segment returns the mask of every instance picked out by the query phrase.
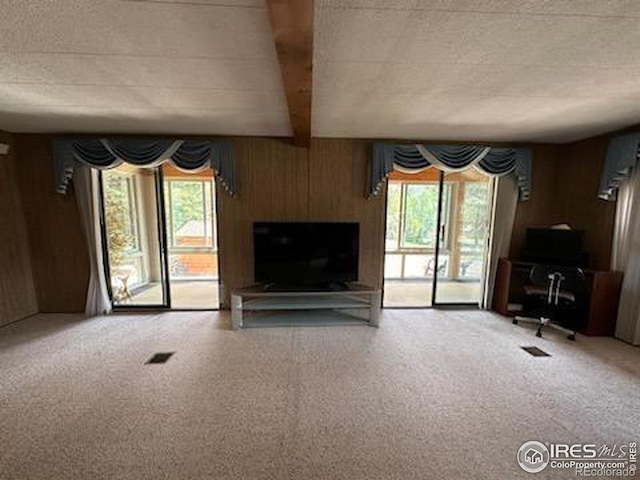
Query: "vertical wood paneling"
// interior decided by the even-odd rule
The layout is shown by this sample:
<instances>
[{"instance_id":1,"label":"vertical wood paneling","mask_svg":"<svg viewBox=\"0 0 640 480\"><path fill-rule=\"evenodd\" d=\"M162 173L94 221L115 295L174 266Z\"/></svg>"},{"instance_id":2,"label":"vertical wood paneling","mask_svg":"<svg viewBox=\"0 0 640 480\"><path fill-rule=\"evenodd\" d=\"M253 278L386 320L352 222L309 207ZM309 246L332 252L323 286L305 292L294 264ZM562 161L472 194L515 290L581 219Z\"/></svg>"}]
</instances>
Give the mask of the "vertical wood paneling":
<instances>
[{"instance_id":1,"label":"vertical wood paneling","mask_svg":"<svg viewBox=\"0 0 640 480\"><path fill-rule=\"evenodd\" d=\"M609 137L598 137L566 145L547 145L534 147L532 198L518 204L510 253L511 258L518 258L525 242L526 228L531 227L547 228L555 224L566 223L575 229L583 230L585 234L585 249L590 257L589 264L590 268L606 270L610 268L611 249L615 216L615 202L601 201L597 196L597 192Z\"/></svg>"},{"instance_id":2,"label":"vertical wood paneling","mask_svg":"<svg viewBox=\"0 0 640 480\"><path fill-rule=\"evenodd\" d=\"M16 139L16 146L18 179L22 196L29 239L34 279L40 312L84 312L89 273L89 264L85 241L82 231L73 188L66 195L56 194L55 188L51 147L51 135L18 135Z\"/></svg>"},{"instance_id":3,"label":"vertical wood paneling","mask_svg":"<svg viewBox=\"0 0 640 480\"><path fill-rule=\"evenodd\" d=\"M236 170L239 194L235 199L218 189L221 277L224 281L222 304L228 307L228 290L254 283L253 267L252 224L256 221L351 221L360 223L360 281L380 287L382 280L384 221L384 194L370 200L365 199L370 142L353 140L313 139L310 150L297 148L282 141L250 138L233 140L236 151Z\"/></svg>"},{"instance_id":4,"label":"vertical wood paneling","mask_svg":"<svg viewBox=\"0 0 640 480\"><path fill-rule=\"evenodd\" d=\"M0 142L10 144L10 150L8 155L0 155L0 326L36 313L38 309L30 257L29 243L20 194L17 182L15 144L11 135L0 132Z\"/></svg>"},{"instance_id":5,"label":"vertical wood paneling","mask_svg":"<svg viewBox=\"0 0 640 480\"><path fill-rule=\"evenodd\" d=\"M527 228L545 228L559 221L562 216L558 214L558 210L554 200L555 182L555 173L556 165L559 160L562 146L546 145L533 147L533 173L531 197L528 201L518 203L516 213L510 251L510 258L518 258L524 245Z\"/></svg>"},{"instance_id":6,"label":"vertical wood paneling","mask_svg":"<svg viewBox=\"0 0 640 480\"><path fill-rule=\"evenodd\" d=\"M335 139L313 139L311 144L309 173L310 177L309 206L309 221L337 221L358 222L360 226L360 246L359 281L380 288L382 284L384 247L384 202L385 196L384 191L369 201L365 196L370 158L371 142L357 140Z\"/></svg>"},{"instance_id":7,"label":"vertical wood paneling","mask_svg":"<svg viewBox=\"0 0 640 480\"><path fill-rule=\"evenodd\" d=\"M571 227L585 231L585 249L590 255L590 266L595 269L606 270L610 268L611 252L615 219L616 203L599 199L597 195L608 143L608 137L598 137L574 143L567 146L567 152L562 161L557 164L555 189L557 202L564 218L570 219Z\"/></svg>"},{"instance_id":8,"label":"vertical wood paneling","mask_svg":"<svg viewBox=\"0 0 640 480\"><path fill-rule=\"evenodd\" d=\"M229 296L228 292L232 289L249 285L254 282L253 265L252 226L254 221L305 221L308 215L308 150L295 147L279 140L256 138L241 138L233 140L235 150L236 176L238 194L232 198L221 188L216 189L218 205L219 239L219 253L221 284L221 306L228 307Z\"/></svg>"}]
</instances>

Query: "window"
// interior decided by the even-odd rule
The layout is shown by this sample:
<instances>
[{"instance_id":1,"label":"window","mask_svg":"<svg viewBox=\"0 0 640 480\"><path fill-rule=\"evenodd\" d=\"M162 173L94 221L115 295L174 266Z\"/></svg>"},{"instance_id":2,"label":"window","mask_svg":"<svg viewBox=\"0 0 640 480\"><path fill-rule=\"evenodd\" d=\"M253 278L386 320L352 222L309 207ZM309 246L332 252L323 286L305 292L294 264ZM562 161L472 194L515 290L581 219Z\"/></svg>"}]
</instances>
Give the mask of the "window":
<instances>
[{"instance_id":1,"label":"window","mask_svg":"<svg viewBox=\"0 0 640 480\"><path fill-rule=\"evenodd\" d=\"M460 255L459 278L479 279L482 275L488 229L488 209L490 202L489 182L470 182L465 185L463 204L461 208L461 230L459 240Z\"/></svg>"},{"instance_id":2,"label":"window","mask_svg":"<svg viewBox=\"0 0 640 480\"><path fill-rule=\"evenodd\" d=\"M127 276L128 287L132 288L146 283L147 277L143 253L140 224L138 216L138 190L135 175L114 170L103 172L103 179L105 218L109 258L112 270L118 273L112 283L117 284L120 277Z\"/></svg>"},{"instance_id":3,"label":"window","mask_svg":"<svg viewBox=\"0 0 640 480\"><path fill-rule=\"evenodd\" d=\"M402 188L400 183L393 183L389 182L388 186L387 199L386 235L386 250L394 250L398 248L399 244L400 224Z\"/></svg>"},{"instance_id":4,"label":"window","mask_svg":"<svg viewBox=\"0 0 640 480\"><path fill-rule=\"evenodd\" d=\"M438 197L438 191L439 187L437 183L410 183L399 181L391 181L388 186L386 240L386 251L430 251L435 249L437 221ZM443 223L448 226L450 214L453 185L446 182L443 193ZM444 245L448 245L448 228L445 228Z\"/></svg>"},{"instance_id":5,"label":"window","mask_svg":"<svg viewBox=\"0 0 640 480\"><path fill-rule=\"evenodd\" d=\"M171 247L175 249L189 249L190 247L215 249L216 245L215 224L215 217L212 187L212 181L206 180L166 180L166 187L168 198L168 205L170 213L170 225L169 234Z\"/></svg>"},{"instance_id":6,"label":"window","mask_svg":"<svg viewBox=\"0 0 640 480\"><path fill-rule=\"evenodd\" d=\"M438 203L438 185L428 184L404 184L405 195L404 210L402 213L403 220L403 227L401 243L402 248L410 249L425 248L435 248L437 215Z\"/></svg>"},{"instance_id":7,"label":"window","mask_svg":"<svg viewBox=\"0 0 640 480\"><path fill-rule=\"evenodd\" d=\"M215 254L217 250L216 217L214 196L215 192L215 184L212 176L177 177L165 179L165 205L167 210L169 253L169 266L170 278L176 280L216 279L218 275L217 258Z\"/></svg>"},{"instance_id":8,"label":"window","mask_svg":"<svg viewBox=\"0 0 640 480\"><path fill-rule=\"evenodd\" d=\"M433 182L423 182L389 181L387 199L385 277L390 278L429 278L433 276L437 221L439 183ZM448 225L449 214L450 210L452 185L447 183L444 187L443 198L443 222ZM444 245L448 244L448 228L445 228Z\"/></svg>"},{"instance_id":9,"label":"window","mask_svg":"<svg viewBox=\"0 0 640 480\"><path fill-rule=\"evenodd\" d=\"M109 227L115 231L110 231L110 238L114 247L119 246L119 253L133 253L140 249L139 229L136 216L136 192L134 179L130 176L114 172L110 175L105 175L105 181L104 185L106 197L106 203L107 215L106 220Z\"/></svg>"}]
</instances>

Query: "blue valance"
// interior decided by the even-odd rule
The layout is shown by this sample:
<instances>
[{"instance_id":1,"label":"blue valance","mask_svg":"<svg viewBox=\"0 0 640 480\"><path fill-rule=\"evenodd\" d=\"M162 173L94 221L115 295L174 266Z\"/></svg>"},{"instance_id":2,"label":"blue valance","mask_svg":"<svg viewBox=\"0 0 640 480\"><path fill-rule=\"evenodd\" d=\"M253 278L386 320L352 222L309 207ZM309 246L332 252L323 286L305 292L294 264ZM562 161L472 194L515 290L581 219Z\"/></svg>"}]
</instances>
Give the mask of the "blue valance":
<instances>
[{"instance_id":1,"label":"blue valance","mask_svg":"<svg viewBox=\"0 0 640 480\"><path fill-rule=\"evenodd\" d=\"M232 147L230 144L207 141L160 139L126 138L61 138L55 139L53 148L56 185L56 190L60 193L65 193L76 162L101 170L114 168L123 163L149 168L157 166L167 161L180 170L191 172L200 171L210 167L229 194L235 195L235 178Z\"/></svg>"},{"instance_id":2,"label":"blue valance","mask_svg":"<svg viewBox=\"0 0 640 480\"><path fill-rule=\"evenodd\" d=\"M461 171L470 167L474 167L490 176L499 176L511 173L516 174L519 190L519 196L522 201L529 199L531 191L532 177L532 154L530 149L524 148L496 148L485 145L434 145L412 144L403 145L385 144L374 144L369 191L369 198L375 196L379 191L385 180L394 169L410 173L420 171L432 166L447 172Z\"/></svg>"},{"instance_id":3,"label":"blue valance","mask_svg":"<svg viewBox=\"0 0 640 480\"><path fill-rule=\"evenodd\" d=\"M631 133L616 137L610 140L607 151L604 169L602 174L598 196L603 199L608 200L615 200L618 187L623 180L628 177L632 169L636 166L640 151L640 133Z\"/></svg>"}]
</instances>

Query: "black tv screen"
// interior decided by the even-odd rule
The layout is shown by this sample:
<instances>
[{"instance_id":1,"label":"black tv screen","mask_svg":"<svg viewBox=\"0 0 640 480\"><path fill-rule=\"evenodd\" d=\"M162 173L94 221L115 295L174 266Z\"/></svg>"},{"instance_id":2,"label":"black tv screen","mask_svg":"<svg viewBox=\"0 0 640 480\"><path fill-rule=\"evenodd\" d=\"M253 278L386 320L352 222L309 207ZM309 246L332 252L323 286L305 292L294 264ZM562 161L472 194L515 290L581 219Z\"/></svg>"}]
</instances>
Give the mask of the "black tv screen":
<instances>
[{"instance_id":1,"label":"black tv screen","mask_svg":"<svg viewBox=\"0 0 640 480\"><path fill-rule=\"evenodd\" d=\"M281 223L255 222L254 227L254 250L255 282L271 284L306 285L358 281L359 223L309 223L295 222Z\"/></svg>"},{"instance_id":2,"label":"black tv screen","mask_svg":"<svg viewBox=\"0 0 640 480\"><path fill-rule=\"evenodd\" d=\"M532 228L528 228L526 236L525 246L522 252L522 258L526 260L559 265L584 266L587 261L587 256L584 251L583 242L584 232L580 230L548 229Z\"/></svg>"}]
</instances>

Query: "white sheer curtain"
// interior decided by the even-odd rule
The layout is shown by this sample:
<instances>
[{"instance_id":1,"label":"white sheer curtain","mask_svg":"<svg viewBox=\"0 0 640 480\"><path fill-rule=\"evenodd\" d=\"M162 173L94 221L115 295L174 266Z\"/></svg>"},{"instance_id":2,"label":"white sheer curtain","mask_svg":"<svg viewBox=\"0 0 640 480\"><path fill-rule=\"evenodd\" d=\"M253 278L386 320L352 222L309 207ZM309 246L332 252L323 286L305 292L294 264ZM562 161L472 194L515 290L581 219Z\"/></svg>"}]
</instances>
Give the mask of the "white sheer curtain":
<instances>
[{"instance_id":1,"label":"white sheer curtain","mask_svg":"<svg viewBox=\"0 0 640 480\"><path fill-rule=\"evenodd\" d=\"M99 208L100 204L98 182L98 171L85 166L78 166L75 170L75 174L73 180L78 208L82 225L86 240L90 263L90 276L87 294L85 313L92 316L111 312L111 304L108 293L103 260L103 251L99 218Z\"/></svg>"},{"instance_id":2,"label":"white sheer curtain","mask_svg":"<svg viewBox=\"0 0 640 480\"><path fill-rule=\"evenodd\" d=\"M624 272L624 276L619 305L615 336L634 345L640 345L640 168L636 167L632 173L621 185L618 191L616 218L614 233L612 259L612 269Z\"/></svg>"},{"instance_id":3,"label":"white sheer curtain","mask_svg":"<svg viewBox=\"0 0 640 480\"><path fill-rule=\"evenodd\" d=\"M495 179L492 217L490 227L490 238L488 255L487 270L482 298L481 308L490 309L492 303L499 257L508 257L518 200L518 187L517 180L514 175L505 175Z\"/></svg>"}]
</instances>

